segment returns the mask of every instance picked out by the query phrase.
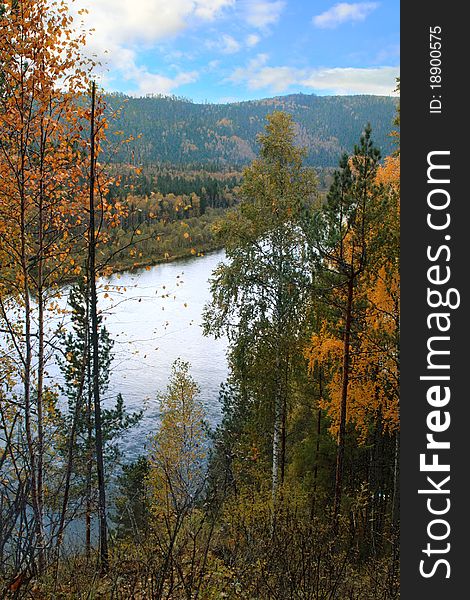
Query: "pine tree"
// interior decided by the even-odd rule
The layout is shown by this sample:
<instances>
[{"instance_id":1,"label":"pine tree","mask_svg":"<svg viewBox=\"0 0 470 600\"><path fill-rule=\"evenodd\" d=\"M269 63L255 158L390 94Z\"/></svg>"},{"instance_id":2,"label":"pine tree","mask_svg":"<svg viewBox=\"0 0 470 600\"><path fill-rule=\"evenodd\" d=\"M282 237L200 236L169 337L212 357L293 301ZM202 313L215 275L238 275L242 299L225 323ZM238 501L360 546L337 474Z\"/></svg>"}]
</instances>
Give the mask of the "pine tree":
<instances>
[{"instance_id":1,"label":"pine tree","mask_svg":"<svg viewBox=\"0 0 470 600\"><path fill-rule=\"evenodd\" d=\"M70 499L72 481L76 498L72 499L79 504L85 500L86 552L90 553L92 515L95 511L97 482L95 466L96 460L95 416L93 386L93 366L90 349L91 329L89 290L86 282L82 280L70 289L68 300L71 318L69 331L59 333L64 355L58 359L64 382L61 390L68 400L68 409L63 418L63 433L66 470L61 516L58 535L60 547L66 522L66 517ZM115 466L120 457L119 447L116 443L122 435L141 420L143 412L127 413L122 396L118 393L114 407L102 409L103 457L110 467ZM99 372L98 376L100 395L101 399L108 389L113 358L113 341L98 315L99 355Z\"/></svg>"},{"instance_id":2,"label":"pine tree","mask_svg":"<svg viewBox=\"0 0 470 600\"><path fill-rule=\"evenodd\" d=\"M352 156L343 155L339 168L336 172L324 206L312 219L309 235L317 272L317 290L323 302L330 306L337 315L339 330L331 318L313 338L310 354L311 361L335 358L339 365L338 375L335 381L335 424L337 428L337 449L334 503L334 513L335 521L340 511L342 492L346 435L351 379L351 357L352 345L357 343L357 335L362 316L363 299L358 291L361 281L370 265L375 242L373 232L380 231L380 220L384 214L384 205L381 199L381 188L376 179L381 152L372 143L371 126L367 126Z\"/></svg>"},{"instance_id":3,"label":"pine tree","mask_svg":"<svg viewBox=\"0 0 470 600\"><path fill-rule=\"evenodd\" d=\"M111 518L115 525L118 538L129 538L137 542L142 542L149 530L151 521L150 500L148 489L148 482L150 474L150 463L146 456L141 456L132 463L123 465L122 473L118 479L117 486L118 490L115 502L115 513Z\"/></svg>"}]
</instances>

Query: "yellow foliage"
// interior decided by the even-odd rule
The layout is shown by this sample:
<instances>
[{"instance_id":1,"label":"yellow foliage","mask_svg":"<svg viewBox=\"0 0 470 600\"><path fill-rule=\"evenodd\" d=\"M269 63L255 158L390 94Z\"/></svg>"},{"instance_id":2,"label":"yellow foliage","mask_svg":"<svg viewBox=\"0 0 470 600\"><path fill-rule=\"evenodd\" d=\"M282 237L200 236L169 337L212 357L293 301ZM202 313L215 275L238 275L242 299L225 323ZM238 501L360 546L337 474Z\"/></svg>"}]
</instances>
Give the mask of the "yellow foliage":
<instances>
[{"instance_id":1,"label":"yellow foliage","mask_svg":"<svg viewBox=\"0 0 470 600\"><path fill-rule=\"evenodd\" d=\"M206 454L205 412L199 397L199 389L189 373L189 364L177 360L173 365L171 379L166 391L160 398L161 425L153 440L150 457L151 470L149 481L152 497L152 509L157 520L162 519L172 521L180 517L192 504L202 490L204 478L204 461Z\"/></svg>"},{"instance_id":2,"label":"yellow foliage","mask_svg":"<svg viewBox=\"0 0 470 600\"><path fill-rule=\"evenodd\" d=\"M385 430L392 434L399 429L399 299L400 287L398 255L399 233L399 219L400 159L396 156L387 158L377 173L377 182L383 186L383 196L388 202L384 221L371 232L374 237L386 230L387 237L375 244L373 260L362 277L357 283L355 291L356 313L351 339L349 367L349 381L347 393L347 422L354 424L359 435L360 442L365 442L372 426L380 419ZM326 391L319 405L326 411L331 421L330 431L334 437L338 434L342 391L342 363L344 342L341 335L342 325L325 320L317 333L313 334L304 352L311 373L318 364L327 378ZM348 243L342 247L343 256L347 253ZM338 290L338 300L342 300L342 291Z\"/></svg>"}]
</instances>

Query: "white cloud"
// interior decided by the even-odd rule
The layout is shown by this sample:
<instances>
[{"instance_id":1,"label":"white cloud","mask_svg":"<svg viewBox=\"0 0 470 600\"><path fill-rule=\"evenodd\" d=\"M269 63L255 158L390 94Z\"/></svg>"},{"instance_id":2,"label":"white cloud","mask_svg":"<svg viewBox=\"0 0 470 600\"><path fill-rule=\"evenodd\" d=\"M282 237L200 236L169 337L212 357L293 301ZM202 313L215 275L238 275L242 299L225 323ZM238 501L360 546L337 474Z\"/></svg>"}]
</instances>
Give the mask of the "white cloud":
<instances>
[{"instance_id":1,"label":"white cloud","mask_svg":"<svg viewBox=\"0 0 470 600\"><path fill-rule=\"evenodd\" d=\"M269 58L268 54L258 54L254 59L250 60L246 68L242 67L237 68L232 74L229 80L235 83L246 83L249 89L259 89L268 88L278 92L282 92L296 82L296 70L289 67L270 67L265 65Z\"/></svg>"},{"instance_id":2,"label":"white cloud","mask_svg":"<svg viewBox=\"0 0 470 600\"><path fill-rule=\"evenodd\" d=\"M234 83L247 85L250 90L264 89L280 93L284 92L293 86L308 88L314 91L341 95L354 94L392 95L396 85L396 78L399 74L399 68L386 66L373 68L348 68L298 69L286 66L278 66L272 67L267 65L268 58L267 54L259 54L256 58L251 60L246 67L240 67L234 70L229 80Z\"/></svg>"},{"instance_id":3,"label":"white cloud","mask_svg":"<svg viewBox=\"0 0 470 600\"><path fill-rule=\"evenodd\" d=\"M313 17L313 22L316 27L321 28L335 28L341 24L347 22L357 22L365 20L365 18L379 6L379 3L374 2L346 3L342 2L335 5L333 7L319 15Z\"/></svg>"},{"instance_id":4,"label":"white cloud","mask_svg":"<svg viewBox=\"0 0 470 600\"><path fill-rule=\"evenodd\" d=\"M189 4L195 4L195 15L205 20L211 20L215 19L220 12L226 7L231 6L235 4L235 0L197 0L194 2Z\"/></svg>"},{"instance_id":5,"label":"white cloud","mask_svg":"<svg viewBox=\"0 0 470 600\"><path fill-rule=\"evenodd\" d=\"M266 64L269 59L269 55L266 53L259 53L258 55L249 61L249 68L251 69L255 69L260 67Z\"/></svg>"},{"instance_id":6,"label":"white cloud","mask_svg":"<svg viewBox=\"0 0 470 600\"><path fill-rule=\"evenodd\" d=\"M121 44L126 43L154 43L179 33L196 20L211 21L226 8L234 5L235 0L113 0L78 0L76 9L84 7L89 10L89 14L85 16L85 24L96 29L95 36L104 42L112 39Z\"/></svg>"},{"instance_id":7,"label":"white cloud","mask_svg":"<svg viewBox=\"0 0 470 600\"><path fill-rule=\"evenodd\" d=\"M112 62L113 69L110 73L109 70L103 69L99 78L101 84L107 89L113 90L114 78L117 72L121 80L128 82L129 86L127 93L138 96L149 94L170 94L183 85L195 82L198 78L198 74L196 71L184 72L180 72L171 77L158 73L153 73L145 66L141 66L137 65L137 56L134 50L123 48L117 46L111 51L114 58Z\"/></svg>"},{"instance_id":8,"label":"white cloud","mask_svg":"<svg viewBox=\"0 0 470 600\"><path fill-rule=\"evenodd\" d=\"M270 25L276 24L286 3L282 0L269 1L267 0L248 0L246 7L246 13L245 17L248 24L259 29L264 29Z\"/></svg>"},{"instance_id":9,"label":"white cloud","mask_svg":"<svg viewBox=\"0 0 470 600\"><path fill-rule=\"evenodd\" d=\"M132 95L141 96L148 94L169 94L182 85L192 83L197 80L198 74L195 72L182 73L177 75L173 78L171 78L157 74L151 73L144 69L140 71L138 78L138 89L131 93Z\"/></svg>"},{"instance_id":10,"label":"white cloud","mask_svg":"<svg viewBox=\"0 0 470 600\"><path fill-rule=\"evenodd\" d=\"M305 77L298 82L306 87L320 91L327 91L338 95L355 94L393 95L393 91L396 87L396 79L399 75L399 67L382 66L384 67L364 68L341 68L321 69L313 70Z\"/></svg>"},{"instance_id":11,"label":"white cloud","mask_svg":"<svg viewBox=\"0 0 470 600\"><path fill-rule=\"evenodd\" d=\"M256 77L250 80L250 87L253 89L269 88L280 93L284 91L289 87L297 82L296 73L291 68L279 66L281 67L265 67L258 73Z\"/></svg>"},{"instance_id":12,"label":"white cloud","mask_svg":"<svg viewBox=\"0 0 470 600\"><path fill-rule=\"evenodd\" d=\"M246 45L249 47L253 47L257 45L260 41L261 39L259 35L253 34L251 34L246 37Z\"/></svg>"},{"instance_id":13,"label":"white cloud","mask_svg":"<svg viewBox=\"0 0 470 600\"><path fill-rule=\"evenodd\" d=\"M238 41L232 36L227 34L223 34L217 40L211 39L207 40L205 44L206 48L220 52L224 54L234 54L245 48L252 48L260 42L261 38L259 35L251 34L246 36L243 41Z\"/></svg>"},{"instance_id":14,"label":"white cloud","mask_svg":"<svg viewBox=\"0 0 470 600\"><path fill-rule=\"evenodd\" d=\"M392 44L380 50L379 50L374 58L374 64L383 64L391 59L397 59L400 55L400 48L399 44Z\"/></svg>"},{"instance_id":15,"label":"white cloud","mask_svg":"<svg viewBox=\"0 0 470 600\"><path fill-rule=\"evenodd\" d=\"M221 51L226 54L230 54L238 52L241 48L241 44L230 35L223 35L221 41Z\"/></svg>"},{"instance_id":16,"label":"white cloud","mask_svg":"<svg viewBox=\"0 0 470 600\"><path fill-rule=\"evenodd\" d=\"M152 47L163 40L178 34L188 27L199 22L211 22L226 9L234 5L236 0L78 0L71 8L76 15L81 8L88 8L88 14L75 19L78 24L82 19L85 28L94 30L87 40L87 53L102 63L102 80L112 85L112 73L142 89L142 93L168 93L180 86L189 83L188 74L177 74L173 78L150 72L147 68L138 66L136 49L143 46ZM190 78L194 78L194 73L190 73Z\"/></svg>"}]
</instances>

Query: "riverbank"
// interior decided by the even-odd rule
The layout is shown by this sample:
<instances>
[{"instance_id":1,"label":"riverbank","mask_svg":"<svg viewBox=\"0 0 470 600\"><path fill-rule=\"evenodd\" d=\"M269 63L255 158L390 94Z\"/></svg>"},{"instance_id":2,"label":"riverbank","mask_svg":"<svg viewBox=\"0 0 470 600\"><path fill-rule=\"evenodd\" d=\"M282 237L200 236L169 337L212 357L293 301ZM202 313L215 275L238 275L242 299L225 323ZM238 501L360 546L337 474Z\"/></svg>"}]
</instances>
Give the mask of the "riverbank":
<instances>
[{"instance_id":1,"label":"riverbank","mask_svg":"<svg viewBox=\"0 0 470 600\"><path fill-rule=\"evenodd\" d=\"M225 219L227 209L210 209L202 215L177 220L165 223L161 220L148 220L131 229L121 228L114 232L112 238L102 249L100 260L102 264L106 266L108 271L117 272L133 271L171 262L194 256L202 256L209 252L220 250L224 247L216 233L216 225Z\"/></svg>"},{"instance_id":2,"label":"riverbank","mask_svg":"<svg viewBox=\"0 0 470 600\"><path fill-rule=\"evenodd\" d=\"M225 247L219 243L215 243L211 244L208 244L194 251L191 249L185 249L166 257L147 259L140 261L135 261L127 263L124 261L113 264L112 272L121 274L126 272L135 273L143 269L149 269L159 265L173 263L190 258L202 257L213 253L222 251Z\"/></svg>"}]
</instances>

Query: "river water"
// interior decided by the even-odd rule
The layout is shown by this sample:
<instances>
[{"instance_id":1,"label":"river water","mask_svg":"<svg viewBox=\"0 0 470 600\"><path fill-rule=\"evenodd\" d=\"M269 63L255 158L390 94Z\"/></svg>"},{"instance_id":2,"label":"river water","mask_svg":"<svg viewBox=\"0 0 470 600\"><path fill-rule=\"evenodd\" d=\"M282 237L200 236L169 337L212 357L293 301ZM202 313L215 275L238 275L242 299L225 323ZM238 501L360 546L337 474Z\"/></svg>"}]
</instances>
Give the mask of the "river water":
<instances>
[{"instance_id":1,"label":"river water","mask_svg":"<svg viewBox=\"0 0 470 600\"><path fill-rule=\"evenodd\" d=\"M190 371L200 388L200 397L206 409L207 420L212 427L219 422L221 413L218 395L221 383L227 378L226 341L203 336L201 325L203 307L210 298L209 277L218 263L224 259L223 250L196 257L158 265L146 270L116 274L99 282L99 308L103 311L105 325L114 341L112 370L109 389L103 399L104 406L111 403L116 394L121 393L128 411L144 409L144 417L141 423L122 438L121 446L126 462L143 453L150 435L155 432L159 421L159 405L158 394L164 391L168 383L172 364L178 358L191 363Z\"/></svg>"}]
</instances>

